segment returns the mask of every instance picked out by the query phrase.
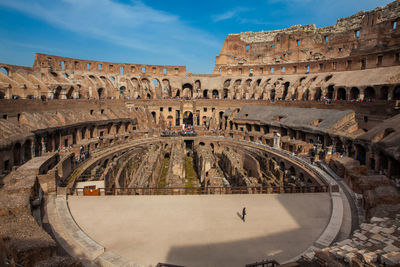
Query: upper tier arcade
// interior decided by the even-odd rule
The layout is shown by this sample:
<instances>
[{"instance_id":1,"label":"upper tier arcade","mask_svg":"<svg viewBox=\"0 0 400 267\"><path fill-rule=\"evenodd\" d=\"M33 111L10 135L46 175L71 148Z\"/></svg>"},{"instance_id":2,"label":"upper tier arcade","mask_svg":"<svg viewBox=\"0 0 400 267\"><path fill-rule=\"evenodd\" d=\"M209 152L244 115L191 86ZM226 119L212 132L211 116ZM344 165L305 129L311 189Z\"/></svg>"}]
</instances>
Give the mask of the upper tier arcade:
<instances>
[{"instance_id":1,"label":"upper tier arcade","mask_svg":"<svg viewBox=\"0 0 400 267\"><path fill-rule=\"evenodd\" d=\"M216 58L214 73L225 75L261 74L280 73L286 74L301 73L312 73L334 71L356 70L399 65L400 33L398 25L400 14L400 1L394 1L386 6L377 8L371 11L362 11L352 16L338 19L336 25L318 28L314 25L297 25L281 30L255 32L249 32L228 35L219 54Z\"/></svg>"}]
</instances>

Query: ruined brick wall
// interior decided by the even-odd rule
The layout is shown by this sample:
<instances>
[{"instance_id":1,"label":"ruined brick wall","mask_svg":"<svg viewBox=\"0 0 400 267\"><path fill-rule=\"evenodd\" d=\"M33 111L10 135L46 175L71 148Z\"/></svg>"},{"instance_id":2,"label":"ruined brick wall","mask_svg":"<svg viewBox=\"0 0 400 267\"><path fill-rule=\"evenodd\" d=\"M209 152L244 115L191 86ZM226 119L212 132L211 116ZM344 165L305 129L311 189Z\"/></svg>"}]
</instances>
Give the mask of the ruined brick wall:
<instances>
[{"instance_id":1,"label":"ruined brick wall","mask_svg":"<svg viewBox=\"0 0 400 267\"><path fill-rule=\"evenodd\" d=\"M332 71L355 70L400 65L398 57L400 40L398 24L400 6L399 1L395 1L382 8L377 8L369 12L362 11L352 16L338 19L336 25L318 28L313 25L297 25L281 30L254 32L246 32L239 34L228 34L220 53L216 58L214 74L231 75L265 74L276 73L282 74L305 73L314 73Z\"/></svg>"}]
</instances>

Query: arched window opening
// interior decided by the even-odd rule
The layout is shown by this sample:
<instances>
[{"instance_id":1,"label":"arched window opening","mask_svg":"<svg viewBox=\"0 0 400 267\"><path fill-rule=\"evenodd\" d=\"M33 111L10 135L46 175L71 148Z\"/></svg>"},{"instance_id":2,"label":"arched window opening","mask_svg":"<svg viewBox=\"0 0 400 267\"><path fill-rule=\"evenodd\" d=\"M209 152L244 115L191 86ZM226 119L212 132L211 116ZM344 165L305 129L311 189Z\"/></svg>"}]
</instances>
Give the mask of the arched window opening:
<instances>
[{"instance_id":1,"label":"arched window opening","mask_svg":"<svg viewBox=\"0 0 400 267\"><path fill-rule=\"evenodd\" d=\"M322 92L321 88L316 88L314 96L314 100L321 100Z\"/></svg>"},{"instance_id":2,"label":"arched window opening","mask_svg":"<svg viewBox=\"0 0 400 267\"><path fill-rule=\"evenodd\" d=\"M9 76L9 72L7 68L3 67L1 69L0 67L0 72L7 76Z\"/></svg>"},{"instance_id":3,"label":"arched window opening","mask_svg":"<svg viewBox=\"0 0 400 267\"><path fill-rule=\"evenodd\" d=\"M340 100L346 100L346 92L345 88L339 88L337 92L337 99Z\"/></svg>"},{"instance_id":4,"label":"arched window opening","mask_svg":"<svg viewBox=\"0 0 400 267\"><path fill-rule=\"evenodd\" d=\"M203 98L208 99L208 90L207 89L203 91Z\"/></svg>"},{"instance_id":5,"label":"arched window opening","mask_svg":"<svg viewBox=\"0 0 400 267\"><path fill-rule=\"evenodd\" d=\"M104 99L104 89L102 88L100 88L97 90L98 94L98 98L100 99Z\"/></svg>"},{"instance_id":6,"label":"arched window opening","mask_svg":"<svg viewBox=\"0 0 400 267\"><path fill-rule=\"evenodd\" d=\"M359 95L360 93L358 88L357 87L353 87L352 89L351 87L350 94L350 98L351 100L355 100L359 99Z\"/></svg>"},{"instance_id":7,"label":"arched window opening","mask_svg":"<svg viewBox=\"0 0 400 267\"><path fill-rule=\"evenodd\" d=\"M284 85L284 90L282 96L282 100L285 100L287 95L289 86L290 86L290 82L286 82Z\"/></svg>"},{"instance_id":8,"label":"arched window opening","mask_svg":"<svg viewBox=\"0 0 400 267\"><path fill-rule=\"evenodd\" d=\"M334 90L334 86L333 85L329 85L331 86L328 86L328 88L326 96L328 99L333 99Z\"/></svg>"},{"instance_id":9,"label":"arched window opening","mask_svg":"<svg viewBox=\"0 0 400 267\"><path fill-rule=\"evenodd\" d=\"M373 87L367 87L364 92L364 99L375 99L375 91Z\"/></svg>"},{"instance_id":10,"label":"arched window opening","mask_svg":"<svg viewBox=\"0 0 400 267\"><path fill-rule=\"evenodd\" d=\"M212 95L214 99L218 99L219 98L219 94L218 90L213 90L212 93Z\"/></svg>"}]
</instances>

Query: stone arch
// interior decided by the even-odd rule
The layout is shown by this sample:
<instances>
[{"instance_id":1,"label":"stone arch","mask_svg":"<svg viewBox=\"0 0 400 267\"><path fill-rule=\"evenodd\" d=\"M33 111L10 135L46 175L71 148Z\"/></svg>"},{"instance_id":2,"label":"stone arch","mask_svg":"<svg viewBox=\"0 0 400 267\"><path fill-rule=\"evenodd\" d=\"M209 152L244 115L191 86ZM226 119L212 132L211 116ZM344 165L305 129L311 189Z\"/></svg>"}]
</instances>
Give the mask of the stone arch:
<instances>
[{"instance_id":1,"label":"stone arch","mask_svg":"<svg viewBox=\"0 0 400 267\"><path fill-rule=\"evenodd\" d=\"M137 78L134 77L130 79L130 83L132 87L131 94L132 97L135 98L141 97L140 92L140 84Z\"/></svg>"},{"instance_id":2,"label":"stone arch","mask_svg":"<svg viewBox=\"0 0 400 267\"><path fill-rule=\"evenodd\" d=\"M219 94L218 90L214 89L212 92L212 95L213 99L218 99L219 98Z\"/></svg>"},{"instance_id":3,"label":"stone arch","mask_svg":"<svg viewBox=\"0 0 400 267\"><path fill-rule=\"evenodd\" d=\"M226 99L228 98L229 90L226 88L224 88L223 91L223 98Z\"/></svg>"},{"instance_id":4,"label":"stone arch","mask_svg":"<svg viewBox=\"0 0 400 267\"><path fill-rule=\"evenodd\" d=\"M173 125L173 117L174 116L170 115L167 117L167 123L168 127L172 127Z\"/></svg>"},{"instance_id":5,"label":"stone arch","mask_svg":"<svg viewBox=\"0 0 400 267\"><path fill-rule=\"evenodd\" d=\"M326 98L331 99L333 99L334 93L334 85L329 85L327 89Z\"/></svg>"},{"instance_id":6,"label":"stone arch","mask_svg":"<svg viewBox=\"0 0 400 267\"><path fill-rule=\"evenodd\" d=\"M203 91L203 98L208 99L209 98L208 95L208 90L206 89L204 90Z\"/></svg>"},{"instance_id":7,"label":"stone arch","mask_svg":"<svg viewBox=\"0 0 400 267\"><path fill-rule=\"evenodd\" d=\"M189 111L185 111L183 114L183 123L186 125L193 125L193 113Z\"/></svg>"},{"instance_id":8,"label":"stone arch","mask_svg":"<svg viewBox=\"0 0 400 267\"><path fill-rule=\"evenodd\" d=\"M338 88L337 93L337 99L340 100L346 100L346 89L342 87L340 88Z\"/></svg>"},{"instance_id":9,"label":"stone arch","mask_svg":"<svg viewBox=\"0 0 400 267\"><path fill-rule=\"evenodd\" d=\"M224 81L223 86L225 88L229 88L231 81L231 79L228 79Z\"/></svg>"},{"instance_id":10,"label":"stone arch","mask_svg":"<svg viewBox=\"0 0 400 267\"><path fill-rule=\"evenodd\" d=\"M182 96L185 97L192 98L193 96L193 85L189 83L185 83L184 85L183 83L182 90Z\"/></svg>"},{"instance_id":11,"label":"stone arch","mask_svg":"<svg viewBox=\"0 0 400 267\"><path fill-rule=\"evenodd\" d=\"M98 88L97 91L98 95L98 99L104 99L105 97L104 92L104 88Z\"/></svg>"},{"instance_id":12,"label":"stone arch","mask_svg":"<svg viewBox=\"0 0 400 267\"><path fill-rule=\"evenodd\" d=\"M124 86L120 86L119 91L119 97L121 98L125 98L127 93L126 87Z\"/></svg>"},{"instance_id":13,"label":"stone arch","mask_svg":"<svg viewBox=\"0 0 400 267\"><path fill-rule=\"evenodd\" d=\"M5 92L1 91L0 92L0 99L5 99L6 95Z\"/></svg>"},{"instance_id":14,"label":"stone arch","mask_svg":"<svg viewBox=\"0 0 400 267\"><path fill-rule=\"evenodd\" d=\"M0 70L0 72L4 74L5 76L9 76L10 73L8 68L6 67L1 67Z\"/></svg>"},{"instance_id":15,"label":"stone arch","mask_svg":"<svg viewBox=\"0 0 400 267\"><path fill-rule=\"evenodd\" d=\"M161 94L161 89L162 85L159 79L155 78L152 79L152 80L154 87L155 91L155 95L157 95Z\"/></svg>"},{"instance_id":16,"label":"stone arch","mask_svg":"<svg viewBox=\"0 0 400 267\"><path fill-rule=\"evenodd\" d=\"M375 99L375 89L372 87L367 87L364 91L364 99Z\"/></svg>"},{"instance_id":17,"label":"stone arch","mask_svg":"<svg viewBox=\"0 0 400 267\"><path fill-rule=\"evenodd\" d=\"M148 79L144 78L140 80L141 88L143 91L143 95L141 96L147 96L147 95L151 90L150 83Z\"/></svg>"},{"instance_id":18,"label":"stone arch","mask_svg":"<svg viewBox=\"0 0 400 267\"><path fill-rule=\"evenodd\" d=\"M167 79L163 79L162 82L163 88L162 95L165 97L170 97L171 95L170 81Z\"/></svg>"},{"instance_id":19,"label":"stone arch","mask_svg":"<svg viewBox=\"0 0 400 267\"><path fill-rule=\"evenodd\" d=\"M276 92L275 89L272 89L270 92L270 100L273 101L274 101L276 96Z\"/></svg>"},{"instance_id":20,"label":"stone arch","mask_svg":"<svg viewBox=\"0 0 400 267\"><path fill-rule=\"evenodd\" d=\"M284 89L282 95L282 100L285 100L288 93L289 85L290 87L290 82L285 82L284 85ZM293 97L297 99L297 94L296 92L293 96ZM297 88L296 89L297 91Z\"/></svg>"},{"instance_id":21,"label":"stone arch","mask_svg":"<svg viewBox=\"0 0 400 267\"><path fill-rule=\"evenodd\" d=\"M319 87L315 89L314 98L314 100L321 100L322 94L322 92L321 87L320 89Z\"/></svg>"},{"instance_id":22,"label":"stone arch","mask_svg":"<svg viewBox=\"0 0 400 267\"><path fill-rule=\"evenodd\" d=\"M350 91L350 98L351 100L355 100L359 99L360 92L358 88L356 87L352 87Z\"/></svg>"}]
</instances>

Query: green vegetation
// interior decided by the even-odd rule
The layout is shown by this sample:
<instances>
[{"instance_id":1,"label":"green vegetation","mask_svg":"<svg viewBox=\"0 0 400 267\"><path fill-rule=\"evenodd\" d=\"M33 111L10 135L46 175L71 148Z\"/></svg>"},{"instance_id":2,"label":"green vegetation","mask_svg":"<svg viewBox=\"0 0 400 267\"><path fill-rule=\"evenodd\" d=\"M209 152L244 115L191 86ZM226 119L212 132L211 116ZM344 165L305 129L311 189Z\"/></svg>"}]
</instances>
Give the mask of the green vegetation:
<instances>
[{"instance_id":1,"label":"green vegetation","mask_svg":"<svg viewBox=\"0 0 400 267\"><path fill-rule=\"evenodd\" d=\"M185 159L185 185L187 188L190 187L196 187L200 186L199 183L196 171L194 169L193 165L193 161L192 157L186 156Z\"/></svg>"},{"instance_id":2,"label":"green vegetation","mask_svg":"<svg viewBox=\"0 0 400 267\"><path fill-rule=\"evenodd\" d=\"M159 182L158 183L157 187L162 188L164 188L166 185L166 178L168 173L170 158L164 158L164 161L161 173Z\"/></svg>"}]
</instances>

